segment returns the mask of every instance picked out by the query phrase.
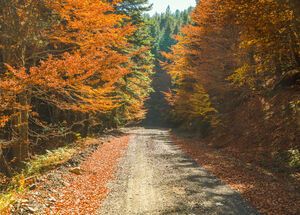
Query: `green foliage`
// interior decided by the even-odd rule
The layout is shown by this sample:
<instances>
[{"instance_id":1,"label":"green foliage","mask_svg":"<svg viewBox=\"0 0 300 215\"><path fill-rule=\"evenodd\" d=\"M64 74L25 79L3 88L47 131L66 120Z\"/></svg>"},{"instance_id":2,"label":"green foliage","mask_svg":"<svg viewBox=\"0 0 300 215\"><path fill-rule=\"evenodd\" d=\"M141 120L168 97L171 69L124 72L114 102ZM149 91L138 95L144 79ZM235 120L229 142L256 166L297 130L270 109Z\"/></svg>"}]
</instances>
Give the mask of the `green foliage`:
<instances>
[{"instance_id":1,"label":"green foliage","mask_svg":"<svg viewBox=\"0 0 300 215\"><path fill-rule=\"evenodd\" d=\"M83 139L82 138L80 133L79 133L75 133L75 136L77 140Z\"/></svg>"},{"instance_id":2,"label":"green foliage","mask_svg":"<svg viewBox=\"0 0 300 215\"><path fill-rule=\"evenodd\" d=\"M230 81L235 85L239 87L246 86L253 88L255 84L254 77L251 77L251 73L249 72L251 69L249 65L248 64L244 64L244 65L234 71L235 72L226 79Z\"/></svg>"},{"instance_id":3,"label":"green foliage","mask_svg":"<svg viewBox=\"0 0 300 215\"><path fill-rule=\"evenodd\" d=\"M128 38L132 48L125 51L132 54L131 61L131 73L120 80L118 89L116 93L122 100L122 105L116 108L111 114L112 125L123 125L133 121L141 120L145 116L146 110L145 112L144 102L148 97L152 91L151 84L151 77L153 73L154 56L151 52L151 47L153 43L153 39L150 34L150 25L148 20L143 14L151 9L151 5L149 5L148 0L126 0L117 6L117 13L124 14L130 17L124 21L136 26L136 30L133 35Z\"/></svg>"},{"instance_id":4,"label":"green foliage","mask_svg":"<svg viewBox=\"0 0 300 215\"><path fill-rule=\"evenodd\" d=\"M160 126L169 124L170 112L169 114L170 107L163 94L168 91L172 87L171 84L169 75L165 72L162 66L161 62L166 62L167 60L164 54L170 52L171 46L177 43L177 37L180 33L180 29L186 24L190 23L190 13L192 8L182 11L177 10L175 13L172 13L168 7L165 12L160 14L157 13L152 16L145 16L150 24L150 32L154 42L152 46L152 52L155 57L155 74L153 78L153 83L152 85L155 91L147 102L147 106L149 110L147 114L147 119L144 123L154 126Z\"/></svg>"},{"instance_id":5,"label":"green foliage","mask_svg":"<svg viewBox=\"0 0 300 215\"><path fill-rule=\"evenodd\" d=\"M59 148L52 151L47 151L47 153L43 155L39 155L35 157L29 162L26 164L26 168L24 169L23 174L26 177L38 174L45 170L53 167L63 163L67 161L76 153L76 148L63 147Z\"/></svg>"},{"instance_id":6,"label":"green foliage","mask_svg":"<svg viewBox=\"0 0 300 215\"><path fill-rule=\"evenodd\" d=\"M216 126L219 122L216 115L218 111L213 107L209 96L201 84L197 84L188 87L184 84L176 88L176 90L171 95L170 102L175 101L172 105L172 120L184 129L191 130L197 130L204 135L210 127Z\"/></svg>"},{"instance_id":7,"label":"green foliage","mask_svg":"<svg viewBox=\"0 0 300 215\"><path fill-rule=\"evenodd\" d=\"M289 166L293 167L294 168L300 168L300 151L297 149L290 149L289 151L288 149L289 157Z\"/></svg>"},{"instance_id":8,"label":"green foliage","mask_svg":"<svg viewBox=\"0 0 300 215\"><path fill-rule=\"evenodd\" d=\"M77 152L76 148L62 147L51 151L47 151L47 153L43 155L37 155L31 160L27 163L25 168L21 174L16 175L13 177L9 186L3 193L0 193L0 214L6 214L9 206L15 202L19 195L26 191L27 183L28 178L38 175L44 171L60 164L64 163L70 159Z\"/></svg>"},{"instance_id":9,"label":"green foliage","mask_svg":"<svg viewBox=\"0 0 300 215\"><path fill-rule=\"evenodd\" d=\"M160 14L156 14L151 17L147 18L151 24L150 32L155 42L153 46L152 51L155 56L160 59L164 59L161 54L161 51L165 52L169 52L172 45L175 45L177 42L174 36L180 34L180 29L185 25L191 23L190 13L193 9L192 7L186 10L182 11L177 10L174 14L171 12L169 6L164 13Z\"/></svg>"},{"instance_id":10,"label":"green foliage","mask_svg":"<svg viewBox=\"0 0 300 215\"><path fill-rule=\"evenodd\" d=\"M0 196L0 214L6 214L8 213L8 209L10 205L14 202L17 197L17 195L16 191L9 191L5 193L1 193Z\"/></svg>"}]
</instances>

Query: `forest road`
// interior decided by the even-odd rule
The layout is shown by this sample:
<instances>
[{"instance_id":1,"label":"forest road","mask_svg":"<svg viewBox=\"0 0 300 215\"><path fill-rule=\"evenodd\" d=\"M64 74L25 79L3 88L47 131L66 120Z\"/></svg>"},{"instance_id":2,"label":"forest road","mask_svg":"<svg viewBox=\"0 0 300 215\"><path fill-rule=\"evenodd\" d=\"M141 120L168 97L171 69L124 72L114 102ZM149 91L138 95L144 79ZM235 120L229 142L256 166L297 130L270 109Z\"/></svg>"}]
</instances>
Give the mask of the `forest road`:
<instances>
[{"instance_id":1,"label":"forest road","mask_svg":"<svg viewBox=\"0 0 300 215\"><path fill-rule=\"evenodd\" d=\"M243 215L258 214L239 194L228 187L215 177L197 165L198 164L182 152L171 140L169 130L155 129L135 128L137 129L129 129L125 132L131 134L128 150L120 162L118 172L115 180L109 183L109 187L111 191L103 203L97 214L104 215L145 215L168 214L186 214L190 215L207 214L211 215L216 214L230 214Z\"/></svg>"}]
</instances>

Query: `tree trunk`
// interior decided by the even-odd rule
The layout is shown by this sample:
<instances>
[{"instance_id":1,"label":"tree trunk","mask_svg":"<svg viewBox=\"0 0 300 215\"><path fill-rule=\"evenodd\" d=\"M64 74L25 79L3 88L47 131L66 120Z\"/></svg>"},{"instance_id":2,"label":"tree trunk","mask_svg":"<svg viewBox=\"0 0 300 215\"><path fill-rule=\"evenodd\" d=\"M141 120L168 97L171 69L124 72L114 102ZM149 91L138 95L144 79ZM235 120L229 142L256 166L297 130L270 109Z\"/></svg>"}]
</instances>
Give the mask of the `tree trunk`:
<instances>
[{"instance_id":1,"label":"tree trunk","mask_svg":"<svg viewBox=\"0 0 300 215\"><path fill-rule=\"evenodd\" d=\"M16 97L15 103L16 103L15 107L13 111L13 114L11 122L12 132L12 141L13 139L12 151L14 159L14 164L18 167L22 167L23 162L28 159L29 155L29 140L28 135L29 129L28 131L29 108L30 103L29 100L29 93L28 89L23 89L23 92L19 93ZM21 68L25 66L25 52L26 48L22 47L18 49L14 49L10 50L10 45L4 50L8 50L3 56L4 62L16 68Z\"/></svg>"},{"instance_id":2,"label":"tree trunk","mask_svg":"<svg viewBox=\"0 0 300 215\"><path fill-rule=\"evenodd\" d=\"M25 67L26 63L26 51L29 46L28 37L32 32L34 26L30 26L37 20L33 19L32 22L23 18L25 15L32 18L29 13L33 14L35 5L33 3L36 1L1 1L0 6L0 12L5 23L1 23L3 34L7 36L2 40L3 44L2 58L3 62L17 69ZM11 121L12 133L12 138L13 142L12 146L12 152L14 157L15 165L21 166L24 161L28 159L29 155L28 120L29 118L29 93L30 93L28 88L24 87L23 91L15 96L15 108L12 110L13 114ZM25 14L19 13L19 10Z\"/></svg>"},{"instance_id":3,"label":"tree trunk","mask_svg":"<svg viewBox=\"0 0 300 215\"><path fill-rule=\"evenodd\" d=\"M28 158L28 147L29 143L28 136L28 107L29 103L28 98L28 93L25 88L24 91L17 95L16 96L15 107L13 111L13 116L11 121L12 133L12 141L13 139L12 151L14 159L14 163L17 167L21 167L23 162ZM15 49L15 54L12 53L12 51L7 51L6 55L4 57L4 62L8 63L8 64L17 68L22 68L25 64L24 60L25 56L25 48L21 48L19 49ZM5 49L9 50L9 46Z\"/></svg>"},{"instance_id":4,"label":"tree trunk","mask_svg":"<svg viewBox=\"0 0 300 215\"><path fill-rule=\"evenodd\" d=\"M3 151L0 145L0 172L4 173L5 175L9 177L12 176L11 168L9 166L3 154Z\"/></svg>"},{"instance_id":5,"label":"tree trunk","mask_svg":"<svg viewBox=\"0 0 300 215\"><path fill-rule=\"evenodd\" d=\"M84 123L83 133L83 137L86 137L90 135L90 115L89 113L85 113L83 119L85 120Z\"/></svg>"},{"instance_id":6,"label":"tree trunk","mask_svg":"<svg viewBox=\"0 0 300 215\"><path fill-rule=\"evenodd\" d=\"M13 137L14 143L12 147L13 154L15 163L18 166L22 166L22 163L28 159L29 155L29 144L28 131L29 133L28 123L29 115L28 110L29 100L27 91L22 93L16 97L18 97L18 101L21 107L21 109L15 111L12 121Z\"/></svg>"},{"instance_id":7,"label":"tree trunk","mask_svg":"<svg viewBox=\"0 0 300 215\"><path fill-rule=\"evenodd\" d=\"M294 33L291 29L290 31L290 46L293 57L296 64L296 67L299 67L300 66L300 62L299 49L297 38L295 36L295 31Z\"/></svg>"}]
</instances>

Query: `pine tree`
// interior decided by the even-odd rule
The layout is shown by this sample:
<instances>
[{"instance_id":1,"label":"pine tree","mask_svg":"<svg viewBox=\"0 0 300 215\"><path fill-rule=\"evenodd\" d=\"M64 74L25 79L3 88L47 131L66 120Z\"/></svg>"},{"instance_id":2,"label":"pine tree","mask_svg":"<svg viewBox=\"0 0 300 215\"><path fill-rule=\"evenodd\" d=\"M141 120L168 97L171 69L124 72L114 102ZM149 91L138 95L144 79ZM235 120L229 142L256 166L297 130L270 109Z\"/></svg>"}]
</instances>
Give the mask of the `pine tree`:
<instances>
[{"instance_id":1,"label":"pine tree","mask_svg":"<svg viewBox=\"0 0 300 215\"><path fill-rule=\"evenodd\" d=\"M145 117L146 111L144 105L144 103L152 90L151 85L151 78L153 71L153 62L154 58L151 52L151 48L153 41L152 37L150 35L150 29L149 24L144 14L151 9L151 5L148 4L148 0L126 0L117 6L117 13L123 14L128 17L123 22L133 24L136 29L132 36L128 38L132 48L126 51L131 55L131 73L125 77L120 83L118 95L122 98L123 102L122 105L112 112L113 118L115 122L114 124L125 124L134 121L140 120Z\"/></svg>"},{"instance_id":2,"label":"pine tree","mask_svg":"<svg viewBox=\"0 0 300 215\"><path fill-rule=\"evenodd\" d=\"M165 98L163 93L168 91L171 86L170 78L168 74L164 70L161 66L161 62L167 61L163 54L161 53L170 51L171 46L177 43L176 35L180 34L180 29L184 26L190 22L189 15L192 9L192 8L182 11L176 11L173 14L171 11L169 6L164 13L160 14L155 14L149 18L151 25L150 32L155 41L152 52L155 56L155 74L153 78L153 87L155 92L151 94L150 100L147 103L149 111L147 118L146 123L152 125L160 125L167 124L167 120L168 116L166 113L169 108L169 106Z\"/></svg>"}]
</instances>

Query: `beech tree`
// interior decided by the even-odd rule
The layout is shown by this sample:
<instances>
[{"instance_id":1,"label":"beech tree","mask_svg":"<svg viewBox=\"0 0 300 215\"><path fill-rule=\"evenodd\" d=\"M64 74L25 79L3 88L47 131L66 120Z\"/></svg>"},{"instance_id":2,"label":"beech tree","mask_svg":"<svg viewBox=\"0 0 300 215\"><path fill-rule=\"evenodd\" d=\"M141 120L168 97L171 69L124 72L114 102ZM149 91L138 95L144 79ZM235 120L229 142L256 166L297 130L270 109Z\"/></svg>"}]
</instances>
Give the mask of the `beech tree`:
<instances>
[{"instance_id":1,"label":"beech tree","mask_svg":"<svg viewBox=\"0 0 300 215\"><path fill-rule=\"evenodd\" d=\"M20 162L28 158L29 152L28 127L28 122L30 106L30 89L25 86L28 77L24 68L29 65L29 58L44 45L42 40L43 38L43 29L42 25L45 18L41 12L43 9L43 3L39 1L28 0L20 2L21 1L13 1L1 0L0 5L0 28L1 32L0 37L0 44L1 58L3 63L0 68L1 81L0 84L0 106L1 110L0 119L0 126L4 126L8 121L10 122L11 132L12 148L16 163L20 164ZM21 71L15 77L11 77L12 66L13 67Z\"/></svg>"},{"instance_id":2,"label":"beech tree","mask_svg":"<svg viewBox=\"0 0 300 215\"><path fill-rule=\"evenodd\" d=\"M183 122L188 124L198 117L209 116L217 111L221 114L228 110L229 105L227 100L235 100L232 96L239 91L248 94L259 92L265 92L273 89L284 80L288 79L289 84L295 84L299 76L299 35L299 13L294 1L234 1L205 0L199 1L192 15L193 24L181 29L182 36L178 37L179 43L172 47L172 54L165 54L170 62L166 67L173 79L173 87L167 96L172 105L172 112L176 113L177 118L183 115L180 110L187 114L193 109L202 108L198 113L191 117L182 117ZM196 101L193 105L192 98L198 94L202 94L202 106ZM186 98L191 98L191 102L186 102Z\"/></svg>"},{"instance_id":3,"label":"beech tree","mask_svg":"<svg viewBox=\"0 0 300 215\"><path fill-rule=\"evenodd\" d=\"M13 155L15 164L20 164L29 157L29 120L37 122L38 115L34 111L36 103L31 102L38 100L60 110L66 110L79 113L87 113L108 112L120 105L120 100L114 94L116 83L124 76L130 73L130 55L116 50L128 48L128 36L134 32L134 26L119 24L125 19L124 15L113 13L115 5L118 1L111 3L104 1L89 0L83 1L75 1L71 0L63 1L46 1L38 3L34 1L25 1L21 3L17 1L2 1L1 22L1 49L3 65L1 75L0 91L1 99L1 126L6 126L10 122L12 129ZM49 25L44 25L41 18L46 10L50 18ZM33 63L27 53L28 49L37 61ZM42 122L38 122L39 126L48 126ZM32 53L31 49L37 50L39 47L41 50ZM45 43L47 48L38 46Z\"/></svg>"},{"instance_id":4,"label":"beech tree","mask_svg":"<svg viewBox=\"0 0 300 215\"><path fill-rule=\"evenodd\" d=\"M239 67L230 79L235 83L240 84L248 82L248 84L255 83L257 86L249 86L254 89L272 88L277 81L280 80L285 73L299 67L299 26L299 16L296 9L291 7L291 1L261 1L257 2L245 1L241 2L233 1L228 3L224 6L225 14L229 11L233 11L235 15L235 24L240 28L240 41L239 50L240 58ZM262 84L258 84L257 80L261 81Z\"/></svg>"}]
</instances>

